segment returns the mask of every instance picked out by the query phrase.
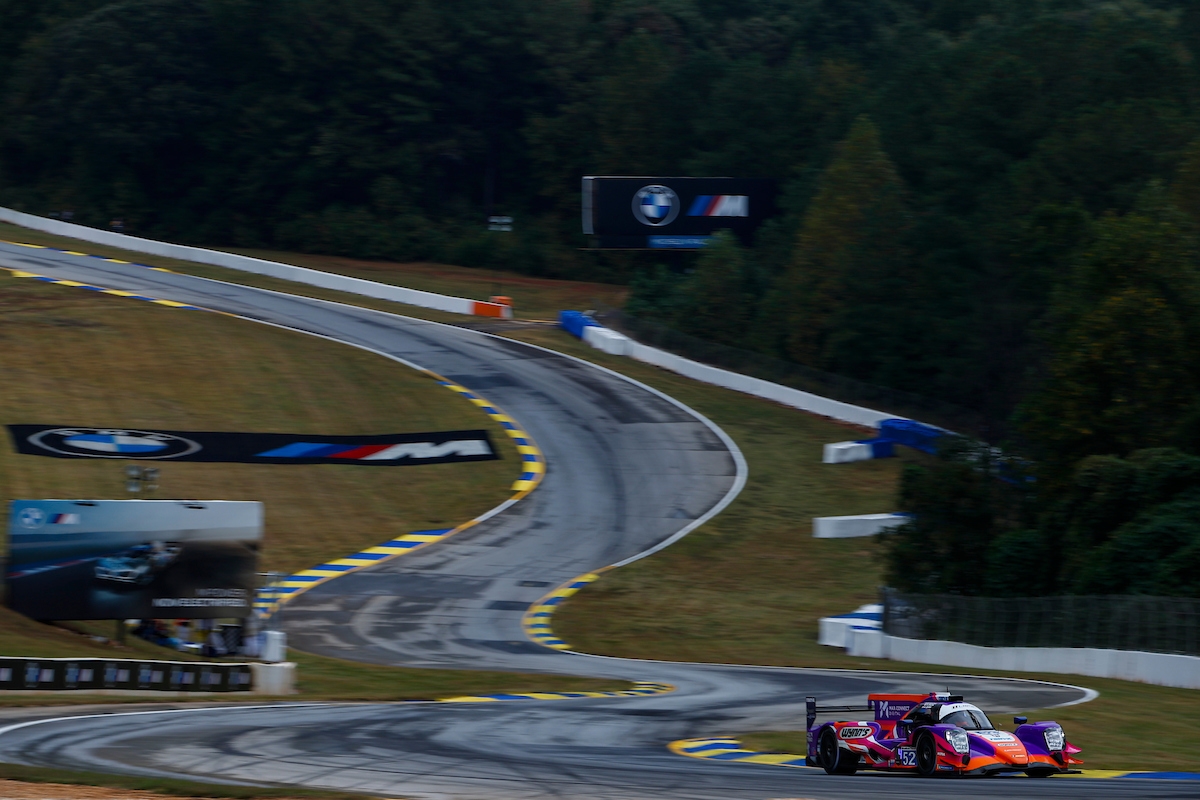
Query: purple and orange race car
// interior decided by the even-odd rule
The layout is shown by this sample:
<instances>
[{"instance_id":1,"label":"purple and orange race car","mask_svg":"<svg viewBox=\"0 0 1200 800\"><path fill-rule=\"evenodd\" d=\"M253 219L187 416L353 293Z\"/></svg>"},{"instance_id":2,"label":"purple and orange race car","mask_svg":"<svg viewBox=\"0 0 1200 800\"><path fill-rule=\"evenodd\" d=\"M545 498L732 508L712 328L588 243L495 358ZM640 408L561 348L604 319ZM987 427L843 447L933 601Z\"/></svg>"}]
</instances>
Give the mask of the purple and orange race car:
<instances>
[{"instance_id":1,"label":"purple and orange race car","mask_svg":"<svg viewBox=\"0 0 1200 800\"><path fill-rule=\"evenodd\" d=\"M867 707L818 707L815 698L807 698L807 765L823 767L828 774L852 774L861 769L915 772L921 776L952 775L990 775L1022 772L1033 778L1078 771L1071 768L1084 762L1074 756L1082 751L1067 741L1060 725L1055 722L1028 723L1026 717L1015 717L1016 729L1011 733L996 729L983 711L960 696L940 693L921 694L870 694ZM873 711L874 721L832 721L815 723L818 712Z\"/></svg>"}]
</instances>

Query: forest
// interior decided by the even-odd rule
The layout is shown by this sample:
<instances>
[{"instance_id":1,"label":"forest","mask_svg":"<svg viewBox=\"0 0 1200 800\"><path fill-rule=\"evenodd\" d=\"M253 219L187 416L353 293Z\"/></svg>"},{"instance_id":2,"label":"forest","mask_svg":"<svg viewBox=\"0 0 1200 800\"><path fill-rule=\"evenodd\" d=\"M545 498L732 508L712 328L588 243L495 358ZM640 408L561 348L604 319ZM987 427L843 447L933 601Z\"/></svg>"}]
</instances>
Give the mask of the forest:
<instances>
[{"instance_id":1,"label":"forest","mask_svg":"<svg viewBox=\"0 0 1200 800\"><path fill-rule=\"evenodd\" d=\"M631 285L627 313L721 345L971 409L987 421L981 436L1006 454L964 440L906 475L900 503L917 518L888 545L889 580L900 588L970 594L1135 593L1200 596L1200 447L1200 108L1200 5L1186 0L569 0L291 0L0 0L0 205L102 226L116 217L137 234L212 246L264 247L403 261L425 260ZM697 256L589 252L579 224L579 177L585 175L721 175L778 178L782 210L748 246L726 236ZM514 216L515 231L497 238L483 223L491 212ZM1015 560L1024 565L1020 586L1005 582Z\"/></svg>"}]
</instances>

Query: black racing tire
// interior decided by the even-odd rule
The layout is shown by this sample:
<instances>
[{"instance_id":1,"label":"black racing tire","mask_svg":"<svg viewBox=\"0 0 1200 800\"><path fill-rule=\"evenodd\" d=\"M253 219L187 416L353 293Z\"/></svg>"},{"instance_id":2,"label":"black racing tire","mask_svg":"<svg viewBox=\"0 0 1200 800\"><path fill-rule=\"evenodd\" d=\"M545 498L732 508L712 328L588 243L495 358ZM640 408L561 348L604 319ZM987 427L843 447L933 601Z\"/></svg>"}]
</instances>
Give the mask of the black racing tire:
<instances>
[{"instance_id":1,"label":"black racing tire","mask_svg":"<svg viewBox=\"0 0 1200 800\"><path fill-rule=\"evenodd\" d=\"M920 734L917 740L916 747L917 773L923 777L933 777L938 774L937 765L937 747L933 736L927 732Z\"/></svg>"},{"instance_id":2,"label":"black racing tire","mask_svg":"<svg viewBox=\"0 0 1200 800\"><path fill-rule=\"evenodd\" d=\"M828 774L851 775L857 771L859 757L840 747L838 739L832 728L827 728L822 732L818 742L818 755L821 765Z\"/></svg>"}]
</instances>

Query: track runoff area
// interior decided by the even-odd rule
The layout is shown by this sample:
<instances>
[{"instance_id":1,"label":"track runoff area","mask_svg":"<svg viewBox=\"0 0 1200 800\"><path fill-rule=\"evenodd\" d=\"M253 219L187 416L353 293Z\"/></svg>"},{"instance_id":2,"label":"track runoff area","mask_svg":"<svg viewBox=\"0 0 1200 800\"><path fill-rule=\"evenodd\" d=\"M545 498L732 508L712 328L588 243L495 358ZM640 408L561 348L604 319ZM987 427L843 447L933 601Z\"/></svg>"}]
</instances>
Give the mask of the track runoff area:
<instances>
[{"instance_id":1,"label":"track runoff area","mask_svg":"<svg viewBox=\"0 0 1200 800\"><path fill-rule=\"evenodd\" d=\"M278 706L52 720L0 732L0 756L9 761L136 773L343 789L387 796L431 797L746 798L889 796L1145 796L1196 796L1195 784L1169 780L921 781L889 776L831 776L812 768L738 762L737 758L680 758L666 744L741 730L798 727L809 695L829 704L860 705L870 692L919 693L947 685L984 709L1016 711L1086 701L1088 691L1070 686L984 677L643 662L584 655L538 645L525 635L528 609L601 567L635 559L695 527L730 500L743 482L745 465L732 442L707 420L653 389L567 356L472 331L358 308L45 250L0 246L0 265L15 270L172 303L228 313L344 342L436 373L468 391L479 389L539 445L547 466L537 491L503 505L447 540L322 583L284 605L278 618L301 649L381 663L596 675L644 682L645 696L442 703Z\"/></svg>"}]
</instances>

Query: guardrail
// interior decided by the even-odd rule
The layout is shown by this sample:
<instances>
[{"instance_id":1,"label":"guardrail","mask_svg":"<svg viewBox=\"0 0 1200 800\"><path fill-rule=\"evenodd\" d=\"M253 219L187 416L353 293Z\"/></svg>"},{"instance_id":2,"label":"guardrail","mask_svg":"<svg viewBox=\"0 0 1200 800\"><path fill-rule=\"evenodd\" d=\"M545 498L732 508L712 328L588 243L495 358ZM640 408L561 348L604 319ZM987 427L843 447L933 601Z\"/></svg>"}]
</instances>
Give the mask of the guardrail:
<instances>
[{"instance_id":1,"label":"guardrail","mask_svg":"<svg viewBox=\"0 0 1200 800\"><path fill-rule=\"evenodd\" d=\"M156 241L55 220L0 207L0 220L31 229L140 253L211 265L283 279L303 284L458 314L509 319L513 316L511 306L503 303L485 302L449 296L381 283L219 251Z\"/></svg>"}]
</instances>

